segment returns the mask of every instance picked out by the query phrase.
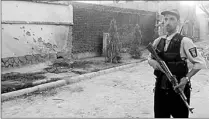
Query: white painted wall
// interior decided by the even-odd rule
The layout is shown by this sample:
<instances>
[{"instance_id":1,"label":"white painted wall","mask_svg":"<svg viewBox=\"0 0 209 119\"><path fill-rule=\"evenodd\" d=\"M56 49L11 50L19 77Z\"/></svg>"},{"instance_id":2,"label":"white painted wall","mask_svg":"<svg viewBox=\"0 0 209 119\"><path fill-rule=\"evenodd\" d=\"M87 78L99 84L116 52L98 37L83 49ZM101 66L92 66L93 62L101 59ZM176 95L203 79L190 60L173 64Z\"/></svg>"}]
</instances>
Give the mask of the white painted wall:
<instances>
[{"instance_id":1,"label":"white painted wall","mask_svg":"<svg viewBox=\"0 0 209 119\"><path fill-rule=\"evenodd\" d=\"M48 4L31 2L21 1L2 1L2 21L33 21L52 22L62 22L73 23L73 9L71 5L69 6L60 5Z\"/></svg>"},{"instance_id":2,"label":"white painted wall","mask_svg":"<svg viewBox=\"0 0 209 119\"><path fill-rule=\"evenodd\" d=\"M2 58L9 57L14 57L28 55L34 54L49 53L55 53L61 51L63 51L66 46L68 37L69 28L66 26L45 25L39 25L11 24L13 25L7 24L2 24ZM47 42L49 47L45 45ZM50 42L52 46L49 45Z\"/></svg>"},{"instance_id":3,"label":"white painted wall","mask_svg":"<svg viewBox=\"0 0 209 119\"><path fill-rule=\"evenodd\" d=\"M71 27L70 24L73 24L73 10L71 5L67 6L42 3L38 3L21 1L2 1L2 46L2 54L2 58L9 57L15 57L34 54L47 53L54 53L66 50L67 44L68 39L69 41L69 35L71 31ZM20 24L12 23L13 21L17 22L21 21L26 22L40 22L40 24ZM59 25L47 24L48 22L53 23L64 23L70 25ZM5 22L11 22L11 24L5 24Z\"/></svg>"}]
</instances>

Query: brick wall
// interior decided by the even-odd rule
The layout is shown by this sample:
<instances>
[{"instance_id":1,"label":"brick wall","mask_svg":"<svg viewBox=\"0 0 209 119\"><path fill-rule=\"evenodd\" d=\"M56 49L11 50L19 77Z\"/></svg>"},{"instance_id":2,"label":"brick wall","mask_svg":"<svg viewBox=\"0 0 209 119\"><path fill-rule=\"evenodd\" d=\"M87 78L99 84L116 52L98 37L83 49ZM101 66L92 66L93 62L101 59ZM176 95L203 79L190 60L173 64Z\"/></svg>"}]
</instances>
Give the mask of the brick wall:
<instances>
[{"instance_id":1,"label":"brick wall","mask_svg":"<svg viewBox=\"0 0 209 119\"><path fill-rule=\"evenodd\" d=\"M126 47L133 38L132 36L133 34L134 28L136 24L139 24L141 28L143 37L143 41L142 42L144 45L148 43L148 41L152 41L152 40L154 33L155 17L155 13L151 12L148 12L141 10L126 9L106 6L92 4L80 3L72 2L74 3L71 3L73 7L73 13L74 17L73 19L74 23L73 30L73 47L72 52L75 54L79 53L92 52L97 52L102 53L102 48L103 32L108 32L110 22L113 18L116 19L118 31L120 36L120 40L122 41L124 47Z\"/></svg>"}]
</instances>

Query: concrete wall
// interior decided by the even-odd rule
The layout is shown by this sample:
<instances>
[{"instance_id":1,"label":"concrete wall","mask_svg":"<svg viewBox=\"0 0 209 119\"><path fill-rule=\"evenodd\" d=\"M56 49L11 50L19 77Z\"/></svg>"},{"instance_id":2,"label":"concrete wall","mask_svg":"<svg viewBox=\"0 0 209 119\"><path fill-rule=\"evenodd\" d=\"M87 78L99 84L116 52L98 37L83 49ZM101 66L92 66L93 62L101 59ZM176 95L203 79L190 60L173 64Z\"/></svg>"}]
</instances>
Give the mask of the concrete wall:
<instances>
[{"instance_id":1,"label":"concrete wall","mask_svg":"<svg viewBox=\"0 0 209 119\"><path fill-rule=\"evenodd\" d=\"M2 59L2 66L6 68L11 67L24 65L33 63L37 63L41 61L52 60L50 59L56 58L57 53L67 53L71 57L72 43L72 36L73 14L73 10L71 5L63 5L43 3L22 1L2 1L2 55L1 53Z\"/></svg>"},{"instance_id":2,"label":"concrete wall","mask_svg":"<svg viewBox=\"0 0 209 119\"><path fill-rule=\"evenodd\" d=\"M2 1L2 20L5 21L25 21L32 22L30 21L48 22L60 22L65 23L63 22L69 23L73 23L73 21L72 6L51 4L36 2L18 1Z\"/></svg>"},{"instance_id":3,"label":"concrete wall","mask_svg":"<svg viewBox=\"0 0 209 119\"><path fill-rule=\"evenodd\" d=\"M2 24L2 58L11 57L17 57L21 56L34 54L49 53L56 53L65 50L67 43L69 29L67 26L63 26L43 25L37 25L17 24L11 24L13 25L7 24Z\"/></svg>"}]
</instances>

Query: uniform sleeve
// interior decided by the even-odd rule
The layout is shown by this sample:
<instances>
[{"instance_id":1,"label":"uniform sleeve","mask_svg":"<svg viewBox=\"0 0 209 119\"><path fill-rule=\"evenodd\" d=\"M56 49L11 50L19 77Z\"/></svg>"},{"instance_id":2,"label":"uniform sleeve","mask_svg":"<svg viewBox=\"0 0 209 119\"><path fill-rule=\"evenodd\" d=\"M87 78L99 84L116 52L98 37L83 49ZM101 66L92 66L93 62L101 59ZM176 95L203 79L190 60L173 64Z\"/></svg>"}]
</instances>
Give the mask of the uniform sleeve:
<instances>
[{"instance_id":1,"label":"uniform sleeve","mask_svg":"<svg viewBox=\"0 0 209 119\"><path fill-rule=\"evenodd\" d=\"M206 63L204 59L200 53L197 49L197 48L196 46L190 38L184 37L183 40L183 47L185 54L187 58L193 65L193 69L203 69L207 68L206 65Z\"/></svg>"}]
</instances>

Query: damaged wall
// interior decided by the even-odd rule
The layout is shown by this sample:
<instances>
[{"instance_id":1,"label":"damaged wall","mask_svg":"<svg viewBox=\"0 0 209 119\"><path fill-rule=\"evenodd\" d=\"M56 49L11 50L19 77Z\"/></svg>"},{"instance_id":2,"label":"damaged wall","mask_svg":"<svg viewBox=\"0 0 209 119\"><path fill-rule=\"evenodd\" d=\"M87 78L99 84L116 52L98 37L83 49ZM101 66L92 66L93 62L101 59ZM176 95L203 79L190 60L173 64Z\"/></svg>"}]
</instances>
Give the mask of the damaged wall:
<instances>
[{"instance_id":1,"label":"damaged wall","mask_svg":"<svg viewBox=\"0 0 209 119\"><path fill-rule=\"evenodd\" d=\"M67 5L43 3L30 2L20 1L2 1L2 61L1 63L3 68L15 67L27 64L36 63L56 58L56 55L60 53L69 55L64 55L71 59L72 41L72 36L73 14L73 10L71 5Z\"/></svg>"},{"instance_id":2,"label":"damaged wall","mask_svg":"<svg viewBox=\"0 0 209 119\"><path fill-rule=\"evenodd\" d=\"M7 24L3 24L2 27L2 35L3 33L2 40L3 38L2 43L3 44L2 49L2 58L9 57L15 57L33 54L55 53L64 50L67 40L68 36L69 28L65 26L41 25L31 25L11 24L13 25Z\"/></svg>"}]
</instances>

